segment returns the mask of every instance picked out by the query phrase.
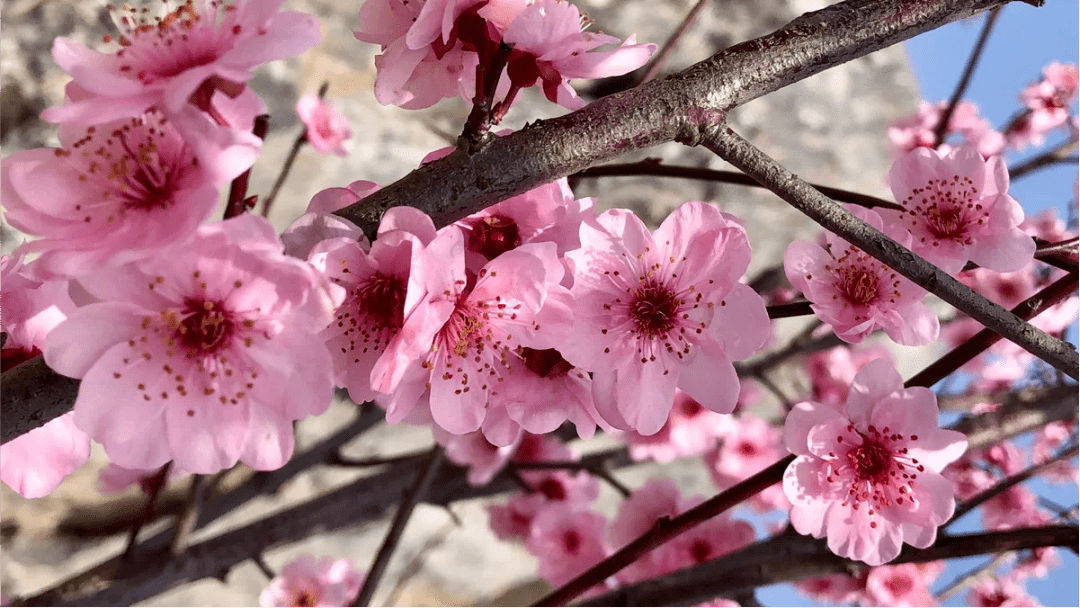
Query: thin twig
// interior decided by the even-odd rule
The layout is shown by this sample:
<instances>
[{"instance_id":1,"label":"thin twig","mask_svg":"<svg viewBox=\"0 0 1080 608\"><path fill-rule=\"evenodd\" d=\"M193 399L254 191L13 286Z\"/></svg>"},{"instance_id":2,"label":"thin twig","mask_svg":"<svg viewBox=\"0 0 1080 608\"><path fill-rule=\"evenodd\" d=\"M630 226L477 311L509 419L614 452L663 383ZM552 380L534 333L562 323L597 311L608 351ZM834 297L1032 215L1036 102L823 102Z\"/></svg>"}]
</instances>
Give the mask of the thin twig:
<instances>
[{"instance_id":1,"label":"thin twig","mask_svg":"<svg viewBox=\"0 0 1080 608\"><path fill-rule=\"evenodd\" d=\"M659 159L646 159L641 161L628 163L612 163L589 168L572 175L573 178L589 178L631 176L650 176L694 179L760 188L766 187L747 174L737 171L719 170L686 166L665 164ZM903 207L892 201L819 184L809 184L813 187L834 200L869 208L877 207L903 211Z\"/></svg>"},{"instance_id":2,"label":"thin twig","mask_svg":"<svg viewBox=\"0 0 1080 608\"><path fill-rule=\"evenodd\" d=\"M228 195L227 202L224 214L224 219L235 217L248 211L250 199L246 196L250 177L251 169L250 167L232 181ZM263 114L255 117L253 129L253 134L261 140L265 139L269 125L269 115Z\"/></svg>"},{"instance_id":3,"label":"thin twig","mask_svg":"<svg viewBox=\"0 0 1080 608\"><path fill-rule=\"evenodd\" d=\"M770 319L777 319L813 315L814 312L809 301L798 301L768 306L766 307L768 315Z\"/></svg>"},{"instance_id":4,"label":"thin twig","mask_svg":"<svg viewBox=\"0 0 1080 608\"><path fill-rule=\"evenodd\" d=\"M765 372L760 372L753 377L757 380L779 400L785 411L789 411L792 409L794 402L786 396L784 392L771 380Z\"/></svg>"},{"instance_id":5,"label":"thin twig","mask_svg":"<svg viewBox=\"0 0 1080 608\"><path fill-rule=\"evenodd\" d=\"M731 508L750 497L780 481L783 472L794 459L793 455L784 458L749 478L716 495L697 506L673 518L660 518L650 530L569 582L538 601L535 606L557 606L565 604L631 564L648 552L689 529Z\"/></svg>"},{"instance_id":6,"label":"thin twig","mask_svg":"<svg viewBox=\"0 0 1080 608\"><path fill-rule=\"evenodd\" d=\"M694 7L690 10L657 53L651 58L645 69L644 74L641 79L635 86L649 81L656 77L666 60L674 50L679 41L710 0L698 0Z\"/></svg>"},{"instance_id":7,"label":"thin twig","mask_svg":"<svg viewBox=\"0 0 1080 608\"><path fill-rule=\"evenodd\" d=\"M131 557L137 542L138 534L144 525L152 521L155 515L155 509L158 498L167 481L168 475L172 465L172 460L164 465L152 476L145 480L145 491L147 495L147 503L141 515L135 520L129 533L126 545L121 555L121 559L127 559Z\"/></svg>"},{"instance_id":8,"label":"thin twig","mask_svg":"<svg viewBox=\"0 0 1080 608\"><path fill-rule=\"evenodd\" d=\"M754 377L773 368L796 354L804 352L821 350L839 345L843 343L833 332L816 339L812 335L822 324L821 320L816 318L812 322L782 348L754 360L743 363L735 363L736 372L740 378Z\"/></svg>"},{"instance_id":9,"label":"thin twig","mask_svg":"<svg viewBox=\"0 0 1080 608\"><path fill-rule=\"evenodd\" d=\"M1075 166L1077 162L1076 152L1078 145L1078 139L1072 139L1059 145L1013 167L1008 170L1011 182L1017 180L1042 168L1061 163Z\"/></svg>"},{"instance_id":10,"label":"thin twig","mask_svg":"<svg viewBox=\"0 0 1080 608\"><path fill-rule=\"evenodd\" d=\"M807 184L724 125L702 125L699 143L764 184L794 207L821 225L958 309L1074 379L1080 378L1080 357L1070 345L1025 322L902 246L857 218Z\"/></svg>"},{"instance_id":11,"label":"thin twig","mask_svg":"<svg viewBox=\"0 0 1080 608\"><path fill-rule=\"evenodd\" d=\"M1002 480L993 486L958 504L953 515L942 527L949 526L960 518L981 505L1015 486L1024 482L1060 461L1075 456L1078 452L1078 445L1074 442L1052 457L1041 463L1031 466L1024 470Z\"/></svg>"},{"instance_id":12,"label":"thin twig","mask_svg":"<svg viewBox=\"0 0 1080 608\"><path fill-rule=\"evenodd\" d=\"M268 565L261 554L257 553L251 557L252 561L261 572L270 580L276 579L276 574Z\"/></svg>"},{"instance_id":13,"label":"thin twig","mask_svg":"<svg viewBox=\"0 0 1080 608\"><path fill-rule=\"evenodd\" d=\"M589 473L601 479L609 484L614 489L621 494L624 499L628 497L633 493L630 489L616 478L611 472L601 466L594 466L587 469Z\"/></svg>"},{"instance_id":14,"label":"thin twig","mask_svg":"<svg viewBox=\"0 0 1080 608\"><path fill-rule=\"evenodd\" d=\"M300 149L307 140L307 126L303 125L300 133L294 141L291 147L283 165L269 193L265 198L261 212L262 217L268 217L271 206L276 199L298 155ZM329 81L324 81L319 88L317 95L320 100L324 98L329 86Z\"/></svg>"},{"instance_id":15,"label":"thin twig","mask_svg":"<svg viewBox=\"0 0 1080 608\"><path fill-rule=\"evenodd\" d=\"M494 53L490 64L485 66L477 65L476 93L473 100L473 106L463 128L462 134L458 138L457 143L458 147L466 150L475 151L481 144L484 136L496 120L493 111L493 105L499 82L512 52L512 47L504 42L500 42Z\"/></svg>"},{"instance_id":16,"label":"thin twig","mask_svg":"<svg viewBox=\"0 0 1080 608\"><path fill-rule=\"evenodd\" d=\"M405 493L389 530L367 573L364 584L351 606L367 606L370 602L379 582L387 567L391 557L398 544L414 508L421 500L439 471L443 458L442 446L436 446L431 449L429 458L422 469L417 475L412 487Z\"/></svg>"},{"instance_id":17,"label":"thin twig","mask_svg":"<svg viewBox=\"0 0 1080 608\"><path fill-rule=\"evenodd\" d=\"M935 361L911 378L910 382L915 382L922 386L931 386L952 373L962 365L995 344L1001 339L1001 335L989 329L983 329ZM1032 319L1044 311L1066 299L1078 288L1078 278L1076 274L1067 274L1053 283L1014 307L1011 312L1026 321Z\"/></svg>"},{"instance_id":18,"label":"thin twig","mask_svg":"<svg viewBox=\"0 0 1080 608\"><path fill-rule=\"evenodd\" d=\"M939 592L934 595L938 605L942 604L976 580L979 577L995 569L1011 554L1009 553L999 553L985 563L958 576Z\"/></svg>"},{"instance_id":19,"label":"thin twig","mask_svg":"<svg viewBox=\"0 0 1080 608\"><path fill-rule=\"evenodd\" d=\"M989 36L1002 10L1001 6L990 11L979 37L973 49L963 72L934 132L935 148L942 143L948 130L948 125L957 105L962 98L970 82Z\"/></svg>"},{"instance_id":20,"label":"thin twig","mask_svg":"<svg viewBox=\"0 0 1080 608\"><path fill-rule=\"evenodd\" d=\"M177 520L174 535L170 544L170 550L173 555L182 555L187 546L190 535L198 520L199 511L204 501L209 479L204 475L194 474L192 478L191 488L189 498Z\"/></svg>"},{"instance_id":21,"label":"thin twig","mask_svg":"<svg viewBox=\"0 0 1080 608\"><path fill-rule=\"evenodd\" d=\"M430 449L420 451L394 456L362 458L351 458L342 455L339 450L330 454L325 461L329 465L358 468L362 468L392 464L396 464L414 460L421 458L430 453Z\"/></svg>"}]
</instances>

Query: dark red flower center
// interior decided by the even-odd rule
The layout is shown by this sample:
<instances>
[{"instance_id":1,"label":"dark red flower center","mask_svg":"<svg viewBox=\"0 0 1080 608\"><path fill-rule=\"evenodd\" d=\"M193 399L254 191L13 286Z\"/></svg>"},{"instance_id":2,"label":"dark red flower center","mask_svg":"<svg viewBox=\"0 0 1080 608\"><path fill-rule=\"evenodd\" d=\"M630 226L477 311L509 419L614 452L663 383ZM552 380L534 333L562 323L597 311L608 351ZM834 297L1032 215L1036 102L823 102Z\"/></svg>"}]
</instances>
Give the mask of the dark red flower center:
<instances>
[{"instance_id":1,"label":"dark red flower center","mask_svg":"<svg viewBox=\"0 0 1080 608\"><path fill-rule=\"evenodd\" d=\"M547 378L563 376L574 367L562 357L561 353L555 349L537 350L523 347L521 355L527 368L539 376Z\"/></svg>"},{"instance_id":2,"label":"dark red flower center","mask_svg":"<svg viewBox=\"0 0 1080 608\"><path fill-rule=\"evenodd\" d=\"M631 317L636 324L639 333L649 337L665 335L673 329L676 323L681 302L674 291L654 281L649 281L633 293L634 299L630 307Z\"/></svg>"},{"instance_id":3,"label":"dark red flower center","mask_svg":"<svg viewBox=\"0 0 1080 608\"><path fill-rule=\"evenodd\" d=\"M205 301L188 301L177 330L177 336L179 343L190 352L196 352L200 354L215 354L228 345L236 329L236 325L227 311L219 302Z\"/></svg>"},{"instance_id":4,"label":"dark red flower center","mask_svg":"<svg viewBox=\"0 0 1080 608\"><path fill-rule=\"evenodd\" d=\"M855 471L857 478L861 481L880 482L885 480L892 463L890 450L872 439L864 437L863 445L848 452L846 456L849 463Z\"/></svg>"},{"instance_id":5,"label":"dark red flower center","mask_svg":"<svg viewBox=\"0 0 1080 608\"><path fill-rule=\"evenodd\" d=\"M489 216L483 218L474 225L470 238L470 248L481 253L486 259L490 260L505 252L513 249L522 244L518 226L513 219L501 216Z\"/></svg>"}]
</instances>

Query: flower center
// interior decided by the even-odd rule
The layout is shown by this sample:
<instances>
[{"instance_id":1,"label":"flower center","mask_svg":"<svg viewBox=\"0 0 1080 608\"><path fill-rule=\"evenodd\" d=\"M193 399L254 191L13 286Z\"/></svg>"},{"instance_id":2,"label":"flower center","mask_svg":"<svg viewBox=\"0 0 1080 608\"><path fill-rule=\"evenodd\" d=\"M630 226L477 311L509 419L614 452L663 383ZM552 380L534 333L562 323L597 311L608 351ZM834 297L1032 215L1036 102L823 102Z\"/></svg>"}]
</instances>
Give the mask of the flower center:
<instances>
[{"instance_id":1,"label":"flower center","mask_svg":"<svg viewBox=\"0 0 1080 608\"><path fill-rule=\"evenodd\" d=\"M569 530L564 533L563 540L564 546L568 554L576 554L583 544L580 534L574 530Z\"/></svg>"},{"instance_id":2,"label":"flower center","mask_svg":"<svg viewBox=\"0 0 1080 608\"><path fill-rule=\"evenodd\" d=\"M217 353L227 346L236 329L235 324L221 304L207 300L199 302L195 301L187 303L176 331L176 336L180 344L193 354L212 355Z\"/></svg>"},{"instance_id":3,"label":"flower center","mask_svg":"<svg viewBox=\"0 0 1080 608\"><path fill-rule=\"evenodd\" d=\"M695 563L702 563L706 561L711 557L712 551L711 545L707 542L703 540L696 540L692 545L690 549L690 553Z\"/></svg>"},{"instance_id":4,"label":"flower center","mask_svg":"<svg viewBox=\"0 0 1080 608\"><path fill-rule=\"evenodd\" d=\"M537 350L529 348L522 348L521 355L527 368L542 378L565 376L574 367L566 361L556 349Z\"/></svg>"},{"instance_id":5,"label":"flower center","mask_svg":"<svg viewBox=\"0 0 1080 608\"><path fill-rule=\"evenodd\" d=\"M865 437L863 445L848 452L847 457L848 462L854 469L858 480L878 483L884 480L892 464L892 460L890 452L886 447Z\"/></svg>"},{"instance_id":6,"label":"flower center","mask_svg":"<svg viewBox=\"0 0 1080 608\"><path fill-rule=\"evenodd\" d=\"M489 216L483 218L475 224L470 235L470 248L481 253L486 259L491 260L503 253L511 250L521 245L521 240L518 226L513 219L501 216Z\"/></svg>"},{"instance_id":7,"label":"flower center","mask_svg":"<svg viewBox=\"0 0 1080 608\"><path fill-rule=\"evenodd\" d=\"M356 288L352 294L355 303L354 308L369 317L380 328L393 328L400 327L403 322L403 308L405 296L405 287L398 277L381 274L376 274Z\"/></svg>"},{"instance_id":8,"label":"flower center","mask_svg":"<svg viewBox=\"0 0 1080 608\"><path fill-rule=\"evenodd\" d=\"M291 605L298 607L314 607L319 605L319 598L318 593L311 589L305 588L297 593L294 597L293 603Z\"/></svg>"},{"instance_id":9,"label":"flower center","mask_svg":"<svg viewBox=\"0 0 1080 608\"><path fill-rule=\"evenodd\" d=\"M937 246L939 240L954 241L960 244L972 244L972 232L985 223L989 214L982 204L974 202L980 197L971 178L954 175L950 179L930 180L924 188L916 188L901 204L906 208L913 235L925 234L919 238L923 242L933 238L932 245Z\"/></svg>"},{"instance_id":10,"label":"flower center","mask_svg":"<svg viewBox=\"0 0 1080 608\"><path fill-rule=\"evenodd\" d=\"M873 304L878 298L878 280L867 269L860 267L850 267L843 269L847 272L842 272L839 286L840 290L851 303L860 306L867 306Z\"/></svg>"},{"instance_id":11,"label":"flower center","mask_svg":"<svg viewBox=\"0 0 1080 608\"><path fill-rule=\"evenodd\" d=\"M554 477L548 477L542 482L538 486L537 490L544 494L549 499L555 501L565 501L567 496L566 489L564 485L559 480Z\"/></svg>"},{"instance_id":12,"label":"flower center","mask_svg":"<svg viewBox=\"0 0 1080 608\"><path fill-rule=\"evenodd\" d=\"M654 281L649 281L634 292L634 300L630 307L631 317L636 324L638 333L651 338L665 335L673 329L677 321L676 315L679 311L681 302L674 291Z\"/></svg>"}]
</instances>

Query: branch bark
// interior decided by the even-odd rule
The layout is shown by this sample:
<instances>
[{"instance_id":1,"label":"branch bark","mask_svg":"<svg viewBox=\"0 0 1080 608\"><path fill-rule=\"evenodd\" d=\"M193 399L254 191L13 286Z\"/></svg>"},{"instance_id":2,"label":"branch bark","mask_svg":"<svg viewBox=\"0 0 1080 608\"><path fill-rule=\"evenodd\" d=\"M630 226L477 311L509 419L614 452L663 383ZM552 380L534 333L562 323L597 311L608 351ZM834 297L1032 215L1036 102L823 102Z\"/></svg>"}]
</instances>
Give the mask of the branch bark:
<instances>
[{"instance_id":1,"label":"branch bark","mask_svg":"<svg viewBox=\"0 0 1080 608\"><path fill-rule=\"evenodd\" d=\"M887 47L934 28L1004 4L1003 0L848 0L802 16L771 34L730 47L679 73L598 100L583 109L555 119L539 121L515 133L497 139L471 154L460 149L419 169L337 213L356 224L373 238L381 215L392 206L413 205L431 216L440 227L507 198L632 151L671 141L695 141L700 124L711 118L718 121L731 109L827 69Z\"/></svg>"},{"instance_id":2,"label":"branch bark","mask_svg":"<svg viewBox=\"0 0 1080 608\"><path fill-rule=\"evenodd\" d=\"M824 541L792 534L782 534L710 562L661 577L632 585L589 599L582 606L689 606L719 597L727 597L763 586L838 573L846 573L863 569L866 565L838 557L830 551ZM1048 546L1076 547L1080 539L1077 526L1047 526L951 536L940 536L935 544L923 550L906 546L898 558L889 564L915 563Z\"/></svg>"},{"instance_id":3,"label":"branch bark","mask_svg":"<svg viewBox=\"0 0 1080 608\"><path fill-rule=\"evenodd\" d=\"M1071 346L1047 334L978 294L954 278L866 224L783 167L724 125L708 125L703 130L699 143L723 159L752 176L794 207L830 231L838 235L997 333L1010 340L1074 379L1080 378L1080 358Z\"/></svg>"}]
</instances>

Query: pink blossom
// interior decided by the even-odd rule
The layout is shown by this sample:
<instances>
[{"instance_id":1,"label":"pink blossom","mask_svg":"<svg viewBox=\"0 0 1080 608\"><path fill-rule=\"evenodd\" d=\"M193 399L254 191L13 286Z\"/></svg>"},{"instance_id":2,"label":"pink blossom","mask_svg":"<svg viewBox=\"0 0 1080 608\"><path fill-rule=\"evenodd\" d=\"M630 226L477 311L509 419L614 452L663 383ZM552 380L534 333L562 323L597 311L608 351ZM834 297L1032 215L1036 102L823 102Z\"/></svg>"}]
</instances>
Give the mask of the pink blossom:
<instances>
[{"instance_id":1,"label":"pink blossom","mask_svg":"<svg viewBox=\"0 0 1080 608\"><path fill-rule=\"evenodd\" d=\"M260 604L265 607L284 606L339 606L350 605L364 583L365 574L355 568L348 560L325 557L319 560L308 554L304 554L288 563L260 594Z\"/></svg>"},{"instance_id":2,"label":"pink blossom","mask_svg":"<svg viewBox=\"0 0 1080 608\"><path fill-rule=\"evenodd\" d=\"M622 502L609 530L609 536L612 546L617 549L629 543L652 528L660 517L671 518L693 506L693 501L684 498L673 480L667 478L651 479ZM651 551L617 574L620 581L629 582L647 579L667 572L662 551Z\"/></svg>"},{"instance_id":3,"label":"pink blossom","mask_svg":"<svg viewBox=\"0 0 1080 608\"><path fill-rule=\"evenodd\" d=\"M923 100L915 116L899 121L889 128L887 132L897 156L903 156L917 148L950 148L947 144L937 141L935 132L947 106L947 101L940 101L934 104ZM980 116L978 105L965 100L957 103L951 116L944 136L954 133L960 133L967 143L976 146L981 154L985 157L1001 154L1005 145L1005 136L994 129L986 119Z\"/></svg>"},{"instance_id":4,"label":"pink blossom","mask_svg":"<svg viewBox=\"0 0 1080 608\"><path fill-rule=\"evenodd\" d=\"M213 0L189 0L163 16L150 19L136 7L128 8L116 21L121 30L113 53L94 51L71 39L58 38L53 45L53 56L59 66L74 78L68 86L68 103L46 110L42 115L47 121L90 125L126 117L138 117L152 107L164 113L196 148L196 154L212 171L239 172L252 164L262 142L250 133L253 118L266 110L261 101L245 86L253 68L269 61L296 55L314 46L319 40L319 23L313 16L296 12L277 12L282 0L240 0L230 3Z\"/></svg>"},{"instance_id":5,"label":"pink blossom","mask_svg":"<svg viewBox=\"0 0 1080 608\"><path fill-rule=\"evenodd\" d=\"M337 211L364 198L380 188L376 183L358 179L344 187L334 187L325 189L315 194L310 201L305 213L280 235L287 255L303 259L307 259L314 246L322 241L337 237L347 237L357 241L364 250L370 249L370 243L360 228L351 222L333 214ZM413 209L405 213L412 213L418 224L423 222L427 216L418 210ZM401 214L388 209L387 215L380 224L380 230L393 221L388 217ZM425 223L430 224L430 236L426 240L430 241L434 236L434 226L428 217ZM421 229L409 229L410 233L421 234Z\"/></svg>"},{"instance_id":6,"label":"pink blossom","mask_svg":"<svg viewBox=\"0 0 1080 608\"><path fill-rule=\"evenodd\" d=\"M414 261L410 280L425 284L426 294L409 312L401 331L402 340L391 344L372 372L373 388L382 393L396 393L396 398L387 412L387 421L394 422L408 416L426 387L430 387L431 415L437 425L454 434L468 433L483 427L486 438L498 445L510 444L518 434L513 424L493 427L492 422L513 422L506 407L506 392L501 383L516 380L509 375L520 363L518 348L549 349L561 340L570 327L569 292L560 285L564 269L556 256L554 243L532 243L502 254L482 268L470 290L464 266L463 233L455 227L443 232L428 245L425 261Z\"/></svg>"},{"instance_id":7,"label":"pink blossom","mask_svg":"<svg viewBox=\"0 0 1080 608\"><path fill-rule=\"evenodd\" d=\"M892 566L880 566L870 569L865 586L866 594L869 600L866 605L889 606L936 606L937 603L927 587L929 582L916 564L909 563Z\"/></svg>"},{"instance_id":8,"label":"pink blossom","mask_svg":"<svg viewBox=\"0 0 1080 608\"><path fill-rule=\"evenodd\" d=\"M737 550L753 542L755 538L754 529L748 522L731 518L725 513L709 519L677 537L659 549L662 572L671 572L706 562Z\"/></svg>"},{"instance_id":9,"label":"pink blossom","mask_svg":"<svg viewBox=\"0 0 1080 608\"><path fill-rule=\"evenodd\" d=\"M955 496L961 500L967 500L994 485L995 479L993 475L979 464L975 458L966 455L946 466L942 473L952 484Z\"/></svg>"},{"instance_id":10,"label":"pink blossom","mask_svg":"<svg viewBox=\"0 0 1080 608\"><path fill-rule=\"evenodd\" d=\"M794 583L795 588L805 595L821 603L838 605L854 603L862 597L865 587L865 575L860 578L847 574L833 574L827 576L804 579Z\"/></svg>"},{"instance_id":11,"label":"pink blossom","mask_svg":"<svg viewBox=\"0 0 1080 608\"><path fill-rule=\"evenodd\" d=\"M1069 117L1068 105L1077 97L1080 79L1076 65L1054 62L1044 67L1042 80L1027 87L1020 93L1020 101L1030 112L1026 119L1027 123L1025 127L1030 131L1030 138L1038 145L1046 134L1053 129L1067 124Z\"/></svg>"},{"instance_id":12,"label":"pink blossom","mask_svg":"<svg viewBox=\"0 0 1080 608\"><path fill-rule=\"evenodd\" d=\"M727 414L736 406L740 384L731 361L746 358L763 345L772 331L761 296L738 281L748 266L750 250L744 229L733 216L723 214L707 203L689 202L672 213L652 235L631 211L614 209L581 226L582 248L565 254L573 266L574 328L566 346L559 349L570 362L593 372L593 393L599 413L613 426L647 435L659 431L666 421L678 387L709 410Z\"/></svg>"},{"instance_id":13,"label":"pink blossom","mask_svg":"<svg viewBox=\"0 0 1080 608\"><path fill-rule=\"evenodd\" d=\"M977 292L1003 307L1011 309L1035 292L1037 278L1033 265L1014 272L998 272L982 268L977 268L961 273L958 278Z\"/></svg>"},{"instance_id":14,"label":"pink blossom","mask_svg":"<svg viewBox=\"0 0 1080 608\"><path fill-rule=\"evenodd\" d=\"M333 306L342 296L306 263L284 256L280 242L267 221L247 214L199 229L189 240L150 259L98 275L84 283L87 290L102 301L80 308L48 335L44 354L50 367L67 376L83 379L74 407L75 423L103 445L112 460L125 468L155 468L172 459L182 469L196 473L214 473L239 461L259 470L277 469L290 457L293 446L292 421L324 411L332 398L332 362L318 333L331 321Z\"/></svg>"},{"instance_id":15,"label":"pink blossom","mask_svg":"<svg viewBox=\"0 0 1080 608\"><path fill-rule=\"evenodd\" d=\"M296 103L296 111L306 128L306 140L315 150L321 153L331 153L341 156L346 156L347 152L344 147L344 142L352 136L347 118L329 104L315 95L309 94L301 97Z\"/></svg>"},{"instance_id":16,"label":"pink blossom","mask_svg":"<svg viewBox=\"0 0 1080 608\"><path fill-rule=\"evenodd\" d=\"M922 548L934 543L938 526L950 519L955 507L951 484L939 473L947 464L959 458L968 444L961 433L936 428L938 415L935 393L922 387L904 388L902 379L889 362L878 360L869 363L856 375L843 412L817 402L798 403L787 417L784 432L786 446L797 458L784 473L784 492L792 503L790 522L799 533L821 538L827 536L829 549L840 556L859 560L876 567L898 556L903 542Z\"/></svg>"},{"instance_id":17,"label":"pink blossom","mask_svg":"<svg viewBox=\"0 0 1080 608\"><path fill-rule=\"evenodd\" d=\"M964 146L947 153L918 148L896 161L889 172L889 183L895 198L905 211L881 210L881 216L889 225L908 229L912 234L911 250L953 275L969 260L983 267L1002 272L1019 270L1031 262L1035 248L1034 241L1018 227L1025 217L1018 202L1008 195L1009 177L1004 161L999 157L984 159L972 146Z\"/></svg>"},{"instance_id":18,"label":"pink blossom","mask_svg":"<svg viewBox=\"0 0 1080 608\"><path fill-rule=\"evenodd\" d=\"M403 230L390 230L382 232L367 252L362 243L346 236L325 240L314 247L308 259L313 266L346 292L345 298L335 312L334 322L322 332L334 362L336 383L347 388L353 401L360 403L374 399L378 393L372 388L372 369L401 330L405 316L426 293L422 284L410 278L412 267L426 244L422 238L434 237L434 227L424 215L428 223L422 237ZM396 216L400 207L388 211L388 216Z\"/></svg>"},{"instance_id":19,"label":"pink blossom","mask_svg":"<svg viewBox=\"0 0 1080 608\"><path fill-rule=\"evenodd\" d=\"M505 505L497 504L489 504L487 508L489 519L489 524L496 537L504 541L527 541L531 535L532 525L536 517L550 502L542 493L528 493L526 494L515 494L510 497Z\"/></svg>"},{"instance_id":20,"label":"pink blossom","mask_svg":"<svg viewBox=\"0 0 1080 608\"><path fill-rule=\"evenodd\" d=\"M152 478L160 471L160 467L153 469L128 469L111 462L99 472L97 485L99 492L104 494L121 492L131 486L136 485L144 492L148 492L149 484ZM170 466L167 476L167 482L187 475L187 473L177 467Z\"/></svg>"},{"instance_id":21,"label":"pink blossom","mask_svg":"<svg viewBox=\"0 0 1080 608\"><path fill-rule=\"evenodd\" d=\"M883 345L863 343L856 345L843 345L810 354L806 359L806 366L811 385L811 400L826 404L834 404L840 409L846 399L852 382L858 370L871 360L878 359L894 360L891 354Z\"/></svg>"},{"instance_id":22,"label":"pink blossom","mask_svg":"<svg viewBox=\"0 0 1080 608\"><path fill-rule=\"evenodd\" d=\"M562 585L609 555L610 551L605 538L607 522L603 515L590 511L573 511L568 506L558 505L544 510L537 516L527 543L527 548L538 560L538 574L552 585Z\"/></svg>"},{"instance_id":23,"label":"pink blossom","mask_svg":"<svg viewBox=\"0 0 1080 608\"><path fill-rule=\"evenodd\" d=\"M1016 607L1039 606L1040 604L1033 598L1015 581L1008 577L984 576L976 580L972 586L968 598L969 606L1009 606Z\"/></svg>"},{"instance_id":24,"label":"pink blossom","mask_svg":"<svg viewBox=\"0 0 1080 608\"><path fill-rule=\"evenodd\" d=\"M37 355L44 346L48 334L74 312L75 306L68 294L68 281L39 281L30 277L30 273L19 256L3 256L0 260L0 280L3 286L0 298L2 328L7 335L3 356L5 367L14 360L27 359ZM0 449L0 479L25 498L39 498L47 495L57 488L64 478L85 464L90 455L90 441L87 435L75 427L72 414L67 413L4 444Z\"/></svg>"},{"instance_id":25,"label":"pink blossom","mask_svg":"<svg viewBox=\"0 0 1080 608\"><path fill-rule=\"evenodd\" d=\"M704 457L714 482L720 490L726 489L764 469L783 456L783 441L780 431L762 419L745 413L727 426L722 432L719 446ZM752 496L749 503L756 511L765 512L775 509L786 509L791 507L780 486L774 485Z\"/></svg>"},{"instance_id":26,"label":"pink blossom","mask_svg":"<svg viewBox=\"0 0 1080 608\"><path fill-rule=\"evenodd\" d=\"M541 80L545 95L551 101L572 109L581 108L584 103L569 84L569 79L584 78L598 78L625 74L644 65L657 48L655 44L635 44L633 35L614 50L594 51L600 46L620 43L619 38L607 35L584 32L588 22L572 3L561 0L535 0L523 9L507 27L502 40L513 48L506 69L512 86L506 99L512 100L517 90L531 86Z\"/></svg>"},{"instance_id":27,"label":"pink blossom","mask_svg":"<svg viewBox=\"0 0 1080 608\"><path fill-rule=\"evenodd\" d=\"M76 428L72 414L68 413L52 420L46 424L0 446L0 480L25 498L40 498L49 494L59 486L63 479L86 463L90 454L90 439L87 434Z\"/></svg>"},{"instance_id":28,"label":"pink blossom","mask_svg":"<svg viewBox=\"0 0 1080 608\"><path fill-rule=\"evenodd\" d=\"M731 418L706 409L678 388L675 394L675 401L668 419L660 430L654 435L644 435L634 432L628 432L622 437L628 445L631 458L635 460L651 459L663 463L668 463L680 457L702 455L716 446L719 436L731 425ZM743 383L744 390L749 383Z\"/></svg>"},{"instance_id":29,"label":"pink blossom","mask_svg":"<svg viewBox=\"0 0 1080 608\"><path fill-rule=\"evenodd\" d=\"M1052 243L1064 241L1077 235L1067 228L1065 221L1058 217L1056 209L1050 208L1028 217L1021 223L1020 228L1033 237L1037 237Z\"/></svg>"},{"instance_id":30,"label":"pink blossom","mask_svg":"<svg viewBox=\"0 0 1080 608\"><path fill-rule=\"evenodd\" d=\"M490 482L509 461L518 447L520 440L502 447L492 445L479 431L460 435L451 434L435 426L435 436L439 444L444 446L447 459L460 466L468 467L467 481L474 486L483 486Z\"/></svg>"},{"instance_id":31,"label":"pink blossom","mask_svg":"<svg viewBox=\"0 0 1080 608\"><path fill-rule=\"evenodd\" d=\"M1049 523L1048 517L1039 509L1037 496L1029 490L1021 485L1014 485L983 503L982 508L982 522L984 527L989 530L997 530L1010 529L1027 526L1039 526Z\"/></svg>"},{"instance_id":32,"label":"pink blossom","mask_svg":"<svg viewBox=\"0 0 1080 608\"><path fill-rule=\"evenodd\" d=\"M1032 448L1033 462L1037 464L1045 462L1056 456L1059 449L1063 447L1068 440L1075 432L1075 424L1071 425L1064 421L1055 421L1046 425L1039 431ZM1077 468L1073 458L1064 459L1044 470L1041 476L1055 483L1077 483Z\"/></svg>"},{"instance_id":33,"label":"pink blossom","mask_svg":"<svg viewBox=\"0 0 1080 608\"><path fill-rule=\"evenodd\" d=\"M838 337L848 343L859 343L876 328L882 328L893 341L905 345L925 345L936 340L939 332L939 320L921 300L927 294L924 290L848 242L831 233L826 233L824 247L808 240L796 240L789 245L784 256L784 270L789 280L809 300L816 315L832 327ZM852 207L848 210L877 230L882 230L882 218L872 210ZM905 231L893 236L902 246L910 245L910 237Z\"/></svg>"},{"instance_id":34,"label":"pink blossom","mask_svg":"<svg viewBox=\"0 0 1080 608\"><path fill-rule=\"evenodd\" d=\"M73 277L91 272L105 265L117 265L142 258L185 239L218 207L218 192L204 165L198 162L190 146L162 115L153 111L135 118L125 118L85 130L77 137L64 137L62 149L37 149L16 153L2 161L2 184L6 218L15 228L42 238L23 245L21 251L42 253L35 267L43 278Z\"/></svg>"}]
</instances>

